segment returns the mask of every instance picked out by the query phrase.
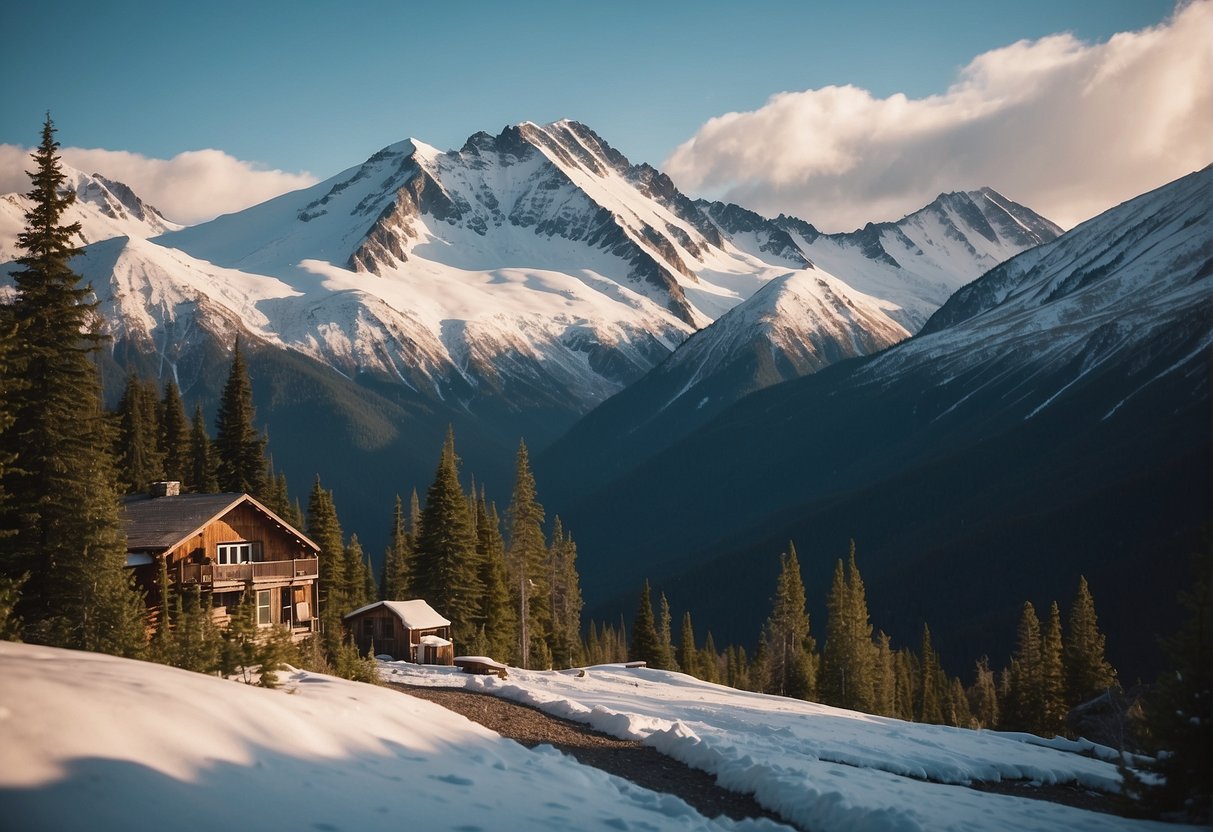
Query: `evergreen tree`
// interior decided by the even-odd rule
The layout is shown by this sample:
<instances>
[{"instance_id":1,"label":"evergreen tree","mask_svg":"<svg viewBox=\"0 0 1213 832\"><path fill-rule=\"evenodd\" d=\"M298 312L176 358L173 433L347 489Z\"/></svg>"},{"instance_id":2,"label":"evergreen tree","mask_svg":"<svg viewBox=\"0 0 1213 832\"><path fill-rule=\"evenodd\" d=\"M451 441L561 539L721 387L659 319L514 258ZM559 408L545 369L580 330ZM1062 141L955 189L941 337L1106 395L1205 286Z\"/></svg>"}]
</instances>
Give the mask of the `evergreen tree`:
<instances>
[{"instance_id":1,"label":"evergreen tree","mask_svg":"<svg viewBox=\"0 0 1213 832\"><path fill-rule=\"evenodd\" d=\"M959 678L954 677L950 678L945 676L945 686L946 690L945 705L945 723L954 727L973 728L973 718L969 706L967 694Z\"/></svg>"},{"instance_id":2,"label":"evergreen tree","mask_svg":"<svg viewBox=\"0 0 1213 832\"><path fill-rule=\"evenodd\" d=\"M16 327L11 371L21 383L5 395L13 422L3 434L0 458L18 460L4 470L5 515L0 527L15 532L0 541L0 572L12 583L26 575L15 615L23 621L25 640L132 656L144 649L144 609L125 569L125 545L119 523L115 473L110 449L112 441L101 405L97 373L91 357L102 339L93 329L96 305L70 266L81 226L62 222L64 212L76 198L61 169L53 123L47 115L40 145L32 155L34 166L25 228L18 236L20 269L12 274L16 291L10 315Z\"/></svg>"},{"instance_id":3,"label":"evergreen tree","mask_svg":"<svg viewBox=\"0 0 1213 832\"><path fill-rule=\"evenodd\" d=\"M1066 731L1066 720L1069 709L1066 704L1063 662L1062 627L1058 605L1054 602L1051 606L1049 621L1042 640L1041 661L1041 690L1043 705L1040 727L1044 736L1063 735Z\"/></svg>"},{"instance_id":4,"label":"evergreen tree","mask_svg":"<svg viewBox=\"0 0 1213 832\"><path fill-rule=\"evenodd\" d=\"M1068 623L1068 636L1064 649L1066 702L1072 708L1117 685L1117 674L1105 657L1105 638L1099 629L1093 600L1085 577L1080 577L1078 591L1071 608Z\"/></svg>"},{"instance_id":5,"label":"evergreen tree","mask_svg":"<svg viewBox=\"0 0 1213 832\"><path fill-rule=\"evenodd\" d=\"M406 600L410 597L409 590L409 561L411 554L411 549L401 497L396 495L390 542L385 552L383 572L380 582L383 600Z\"/></svg>"},{"instance_id":6,"label":"evergreen tree","mask_svg":"<svg viewBox=\"0 0 1213 832\"><path fill-rule=\"evenodd\" d=\"M515 607L519 610L520 632L519 648L516 655L521 667L530 667L529 650L539 642L547 642L551 625L550 592L547 582L546 557L547 553L542 528L544 521L544 511L537 499L535 481L529 465L529 457L525 442L520 442L516 463L516 474L511 503L506 514L509 527L507 567Z\"/></svg>"},{"instance_id":7,"label":"evergreen tree","mask_svg":"<svg viewBox=\"0 0 1213 832\"><path fill-rule=\"evenodd\" d=\"M378 597L378 589L373 577L373 572L358 539L354 533L345 549L344 557L346 570L347 603L351 610L364 606Z\"/></svg>"},{"instance_id":8,"label":"evergreen tree","mask_svg":"<svg viewBox=\"0 0 1213 832\"><path fill-rule=\"evenodd\" d=\"M414 554L413 590L452 622L452 635L456 644L469 644L475 635L477 621L483 616L480 607L483 594L474 522L458 479L458 459L455 452L453 432L449 429L434 479L427 492Z\"/></svg>"},{"instance_id":9,"label":"evergreen tree","mask_svg":"<svg viewBox=\"0 0 1213 832\"><path fill-rule=\"evenodd\" d=\"M330 493L323 488L318 474L309 497L307 535L319 548L319 578L320 616L325 649L329 656L335 656L343 641L342 628L343 616L354 609L349 603L346 575L345 549L343 534Z\"/></svg>"},{"instance_id":10,"label":"evergreen tree","mask_svg":"<svg viewBox=\"0 0 1213 832\"><path fill-rule=\"evenodd\" d=\"M551 637L550 641L553 667L571 667L581 663L580 644L581 613L583 604L576 564L576 545L570 535L565 534L560 518L556 517L554 522L551 545L548 550L548 577L550 592L551 626Z\"/></svg>"},{"instance_id":11,"label":"evergreen tree","mask_svg":"<svg viewBox=\"0 0 1213 832\"><path fill-rule=\"evenodd\" d=\"M156 592L157 596L156 627L149 649L149 659L160 663L171 664L178 652L175 635L175 627L178 622L172 620L171 613L178 605L174 597L173 586L169 579L167 568L167 560L163 555L157 558L158 570Z\"/></svg>"},{"instance_id":12,"label":"evergreen tree","mask_svg":"<svg viewBox=\"0 0 1213 832\"><path fill-rule=\"evenodd\" d=\"M504 541L500 529L500 521L495 504L486 504L483 490L477 504L477 549L480 561L484 595L481 607L483 627L487 644L486 655L504 658L510 655L511 649L518 644L518 619L510 598L506 569Z\"/></svg>"},{"instance_id":13,"label":"evergreen tree","mask_svg":"<svg viewBox=\"0 0 1213 832\"><path fill-rule=\"evenodd\" d=\"M1009 695L1004 712L1004 728L1037 733L1043 732L1044 699L1043 676L1043 661L1039 620L1031 603L1025 602L1017 633L1017 646L1012 658Z\"/></svg>"},{"instance_id":14,"label":"evergreen tree","mask_svg":"<svg viewBox=\"0 0 1213 832\"><path fill-rule=\"evenodd\" d=\"M821 677L819 681L823 702L854 710L871 711L873 696L873 664L875 659L864 587L855 562L855 548L852 540L849 558L845 573L842 561L837 562L832 586L827 601L827 639L822 659Z\"/></svg>"},{"instance_id":15,"label":"evergreen tree","mask_svg":"<svg viewBox=\"0 0 1213 832\"><path fill-rule=\"evenodd\" d=\"M632 639L629 652L630 659L634 661L643 661L652 665L659 661L660 648L654 615L651 603L651 592L649 582L645 580L633 626Z\"/></svg>"},{"instance_id":16,"label":"evergreen tree","mask_svg":"<svg viewBox=\"0 0 1213 832\"><path fill-rule=\"evenodd\" d=\"M702 679L707 682L716 683L720 682L719 657L712 633L708 631L705 638L705 642L698 661Z\"/></svg>"},{"instance_id":17,"label":"evergreen tree","mask_svg":"<svg viewBox=\"0 0 1213 832\"><path fill-rule=\"evenodd\" d=\"M266 459L264 453L266 438L253 427L255 415L252 397L252 388L238 337L234 349L232 363L222 396L216 421L216 475L219 487L223 492L244 492L260 498L265 490Z\"/></svg>"},{"instance_id":18,"label":"evergreen tree","mask_svg":"<svg viewBox=\"0 0 1213 832\"><path fill-rule=\"evenodd\" d=\"M120 490L124 493L147 493L152 482L163 480L163 459L160 449L160 428L157 413L158 407L155 391L132 373L129 377L117 410L115 456Z\"/></svg>"},{"instance_id":19,"label":"evergreen tree","mask_svg":"<svg viewBox=\"0 0 1213 832\"><path fill-rule=\"evenodd\" d=\"M787 553L781 556L781 570L778 580L771 614L764 629L770 676L768 692L805 699L814 698L817 694L817 672L814 641L810 633L810 623L807 611L805 591L794 544L790 542Z\"/></svg>"},{"instance_id":20,"label":"evergreen tree","mask_svg":"<svg viewBox=\"0 0 1213 832\"><path fill-rule=\"evenodd\" d=\"M970 709L979 728L994 728L1000 723L998 697L994 674L989 665L988 657L984 656L976 664L974 686L969 690Z\"/></svg>"},{"instance_id":21,"label":"evergreen tree","mask_svg":"<svg viewBox=\"0 0 1213 832\"><path fill-rule=\"evenodd\" d=\"M256 668L259 663L258 639L256 613L256 592L250 579L246 584L238 603L232 611L228 627L222 633L221 664L221 674L229 676L239 672L243 681L247 684L254 684Z\"/></svg>"},{"instance_id":22,"label":"evergreen tree","mask_svg":"<svg viewBox=\"0 0 1213 832\"><path fill-rule=\"evenodd\" d=\"M672 625L669 603L663 591L659 596L657 625L659 668L669 670L677 670L678 666L675 660L671 631Z\"/></svg>"},{"instance_id":23,"label":"evergreen tree","mask_svg":"<svg viewBox=\"0 0 1213 832\"><path fill-rule=\"evenodd\" d=\"M222 637L214 623L209 597L203 594L198 586L192 586L186 599L180 592L175 594L174 603L176 607L174 641L175 653L168 663L188 670L204 673L216 673L221 667Z\"/></svg>"},{"instance_id":24,"label":"evergreen tree","mask_svg":"<svg viewBox=\"0 0 1213 832\"><path fill-rule=\"evenodd\" d=\"M196 404L190 433L188 473L186 484L192 493L214 493L219 490L215 472L215 464L209 436L207 432L201 404Z\"/></svg>"},{"instance_id":25,"label":"evergreen tree","mask_svg":"<svg viewBox=\"0 0 1213 832\"><path fill-rule=\"evenodd\" d=\"M889 636L882 631L877 636L874 656L872 680L872 689L873 693L871 707L873 713L888 716L897 716L896 704L897 688L894 655Z\"/></svg>"},{"instance_id":26,"label":"evergreen tree","mask_svg":"<svg viewBox=\"0 0 1213 832\"><path fill-rule=\"evenodd\" d=\"M684 614L681 627L679 652L677 657L678 663L684 673L693 676L698 676L697 650L691 617L691 613L687 610Z\"/></svg>"},{"instance_id":27,"label":"evergreen tree","mask_svg":"<svg viewBox=\"0 0 1213 832\"><path fill-rule=\"evenodd\" d=\"M177 384L170 378L164 385L160 409L161 414L158 449L162 460L163 475L166 480L187 483L190 464L190 427Z\"/></svg>"},{"instance_id":28,"label":"evergreen tree","mask_svg":"<svg viewBox=\"0 0 1213 832\"><path fill-rule=\"evenodd\" d=\"M915 678L915 659L912 651L908 648L902 648L894 653L895 693L894 714L897 718L908 721L914 720L917 708Z\"/></svg>"},{"instance_id":29,"label":"evergreen tree","mask_svg":"<svg viewBox=\"0 0 1213 832\"><path fill-rule=\"evenodd\" d=\"M945 680L937 655L934 650L928 625L924 622L922 635L918 687L916 699L915 719L919 722L935 724L943 724L945 720L943 699L945 695L944 686Z\"/></svg>"}]
</instances>

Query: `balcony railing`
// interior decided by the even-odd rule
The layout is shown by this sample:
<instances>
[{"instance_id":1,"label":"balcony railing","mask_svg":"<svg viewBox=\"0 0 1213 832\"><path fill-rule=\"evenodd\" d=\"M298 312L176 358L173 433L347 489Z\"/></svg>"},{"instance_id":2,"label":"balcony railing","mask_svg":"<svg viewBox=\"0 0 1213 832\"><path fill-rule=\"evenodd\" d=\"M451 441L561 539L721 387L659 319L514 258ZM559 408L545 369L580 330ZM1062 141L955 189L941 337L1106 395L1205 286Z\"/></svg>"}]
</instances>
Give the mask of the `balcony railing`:
<instances>
[{"instance_id":1,"label":"balcony railing","mask_svg":"<svg viewBox=\"0 0 1213 832\"><path fill-rule=\"evenodd\" d=\"M184 563L180 564L179 580L181 584L200 584L205 585L228 584L242 584L248 582L278 582L296 579L314 579L318 577L318 558L299 559L233 564L204 564Z\"/></svg>"}]
</instances>

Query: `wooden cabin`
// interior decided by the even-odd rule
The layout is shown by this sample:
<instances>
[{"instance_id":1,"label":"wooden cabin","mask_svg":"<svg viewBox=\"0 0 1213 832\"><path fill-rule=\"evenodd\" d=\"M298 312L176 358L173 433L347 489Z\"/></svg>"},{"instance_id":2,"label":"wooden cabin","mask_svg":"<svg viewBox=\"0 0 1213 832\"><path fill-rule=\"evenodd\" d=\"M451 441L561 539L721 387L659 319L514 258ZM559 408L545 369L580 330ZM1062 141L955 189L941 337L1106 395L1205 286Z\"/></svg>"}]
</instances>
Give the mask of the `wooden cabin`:
<instances>
[{"instance_id":1,"label":"wooden cabin","mask_svg":"<svg viewBox=\"0 0 1213 832\"><path fill-rule=\"evenodd\" d=\"M346 629L354 638L360 653L365 654L373 648L375 655L388 655L394 659L422 664L454 665L454 649L450 637L450 621L441 616L424 600L380 601L362 607L344 616Z\"/></svg>"},{"instance_id":2,"label":"wooden cabin","mask_svg":"<svg viewBox=\"0 0 1213 832\"><path fill-rule=\"evenodd\" d=\"M243 493L179 494L179 483L157 483L150 494L125 497L121 508L127 539L127 566L148 598L149 614L160 614L159 561L164 560L170 582L181 592L198 586L212 607L216 624L225 626L249 583L256 594L258 626L267 628L277 625L287 626L297 641L318 629L317 614L318 546L252 496Z\"/></svg>"}]
</instances>

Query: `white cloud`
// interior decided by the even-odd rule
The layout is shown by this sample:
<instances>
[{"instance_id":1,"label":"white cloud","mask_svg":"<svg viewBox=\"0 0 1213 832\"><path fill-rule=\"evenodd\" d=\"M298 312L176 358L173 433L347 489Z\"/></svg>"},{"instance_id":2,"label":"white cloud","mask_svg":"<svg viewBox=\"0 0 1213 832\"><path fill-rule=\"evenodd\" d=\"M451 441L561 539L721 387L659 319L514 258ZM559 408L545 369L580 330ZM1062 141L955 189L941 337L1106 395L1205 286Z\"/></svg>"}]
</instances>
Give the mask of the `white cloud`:
<instances>
[{"instance_id":1,"label":"white cloud","mask_svg":"<svg viewBox=\"0 0 1213 832\"><path fill-rule=\"evenodd\" d=\"M1197 0L1177 9L1172 17L1156 27L1116 35L1105 43L1087 44L1066 33L1018 43L977 56L945 93L916 100L900 94L881 99L852 86L779 93L757 111L714 117L666 160L665 169L684 190L725 198L765 214L792 213L829 230L849 230L869 221L894 219L929 202L940 192L991 186L1067 228L1120 202L1209 164L1213 152L1213 1Z\"/></svg>"},{"instance_id":2,"label":"white cloud","mask_svg":"<svg viewBox=\"0 0 1213 832\"><path fill-rule=\"evenodd\" d=\"M314 184L318 180L308 173L295 173L265 169L255 164L235 158L222 151L210 149L183 152L168 160L151 158L132 152L68 147L62 149L61 156L67 165L88 173L97 173L129 185L140 198L153 205L169 219L187 224L208 220L220 214L237 211L286 192ZM31 184L24 171L31 168L30 149L6 144L0 146L0 193L26 192Z\"/></svg>"}]
</instances>

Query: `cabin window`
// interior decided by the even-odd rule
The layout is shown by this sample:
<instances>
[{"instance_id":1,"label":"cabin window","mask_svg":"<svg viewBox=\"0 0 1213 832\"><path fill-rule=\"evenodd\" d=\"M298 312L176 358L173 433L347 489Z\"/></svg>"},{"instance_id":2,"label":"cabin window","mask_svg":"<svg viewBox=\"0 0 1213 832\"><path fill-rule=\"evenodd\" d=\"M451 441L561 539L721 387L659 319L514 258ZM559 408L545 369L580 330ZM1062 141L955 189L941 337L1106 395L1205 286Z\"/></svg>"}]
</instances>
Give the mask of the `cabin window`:
<instances>
[{"instance_id":1,"label":"cabin window","mask_svg":"<svg viewBox=\"0 0 1213 832\"><path fill-rule=\"evenodd\" d=\"M223 543L217 545L217 560L220 565L247 563L253 561L253 550L254 544L250 542L237 542L233 543Z\"/></svg>"},{"instance_id":2,"label":"cabin window","mask_svg":"<svg viewBox=\"0 0 1213 832\"><path fill-rule=\"evenodd\" d=\"M271 590L257 590L257 622L259 626L267 626L273 623L271 617Z\"/></svg>"}]
</instances>

